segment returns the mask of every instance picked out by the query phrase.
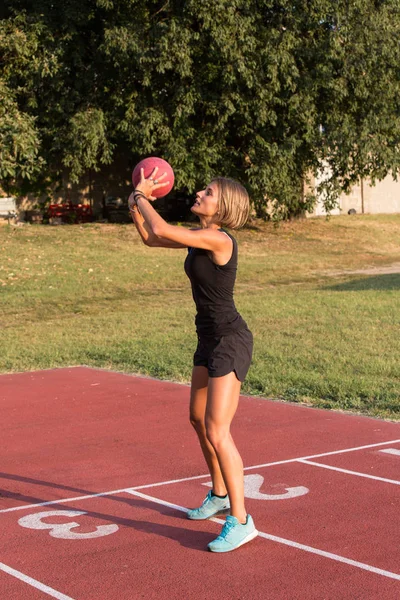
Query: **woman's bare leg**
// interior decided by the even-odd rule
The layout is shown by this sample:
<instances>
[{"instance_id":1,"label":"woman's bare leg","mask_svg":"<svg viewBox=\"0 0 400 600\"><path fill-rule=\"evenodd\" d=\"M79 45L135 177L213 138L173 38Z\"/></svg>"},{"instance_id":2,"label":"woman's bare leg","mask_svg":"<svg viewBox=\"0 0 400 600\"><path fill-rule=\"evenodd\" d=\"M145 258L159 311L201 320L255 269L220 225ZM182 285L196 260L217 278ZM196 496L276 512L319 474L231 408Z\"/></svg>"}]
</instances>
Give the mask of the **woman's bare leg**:
<instances>
[{"instance_id":1,"label":"woman's bare leg","mask_svg":"<svg viewBox=\"0 0 400 600\"><path fill-rule=\"evenodd\" d=\"M197 433L202 451L209 469L213 485L212 489L215 494L223 496L226 495L227 491L215 451L208 439L206 434L205 417L207 401L208 384L209 380L207 368L200 366L194 366L192 374L190 406L190 421Z\"/></svg>"},{"instance_id":2,"label":"woman's bare leg","mask_svg":"<svg viewBox=\"0 0 400 600\"><path fill-rule=\"evenodd\" d=\"M244 502L244 477L242 460L230 433L230 426L238 405L241 383L236 377L236 373L232 372L222 377L209 378L205 421L207 438L215 451L229 497L231 515L237 518L241 523L245 523L247 515Z\"/></svg>"}]
</instances>

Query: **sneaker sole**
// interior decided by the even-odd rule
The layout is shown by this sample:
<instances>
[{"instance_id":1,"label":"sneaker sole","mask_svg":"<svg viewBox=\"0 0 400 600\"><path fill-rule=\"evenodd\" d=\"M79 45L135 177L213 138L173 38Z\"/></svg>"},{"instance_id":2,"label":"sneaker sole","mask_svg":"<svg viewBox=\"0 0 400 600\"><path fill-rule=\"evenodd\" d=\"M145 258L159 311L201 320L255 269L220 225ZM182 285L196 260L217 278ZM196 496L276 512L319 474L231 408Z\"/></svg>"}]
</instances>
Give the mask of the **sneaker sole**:
<instances>
[{"instance_id":1,"label":"sneaker sole","mask_svg":"<svg viewBox=\"0 0 400 600\"><path fill-rule=\"evenodd\" d=\"M191 517L187 512L187 518L191 520L207 520L218 515L225 514L229 514L230 512L230 507L226 507L228 508L222 509L206 517Z\"/></svg>"},{"instance_id":2,"label":"sneaker sole","mask_svg":"<svg viewBox=\"0 0 400 600\"><path fill-rule=\"evenodd\" d=\"M249 542L254 539L258 536L258 532L259 531L255 530L254 531L248 534L240 543L233 547L225 549L213 549L209 547L208 548L209 551L217 553L223 553L232 551Z\"/></svg>"}]
</instances>

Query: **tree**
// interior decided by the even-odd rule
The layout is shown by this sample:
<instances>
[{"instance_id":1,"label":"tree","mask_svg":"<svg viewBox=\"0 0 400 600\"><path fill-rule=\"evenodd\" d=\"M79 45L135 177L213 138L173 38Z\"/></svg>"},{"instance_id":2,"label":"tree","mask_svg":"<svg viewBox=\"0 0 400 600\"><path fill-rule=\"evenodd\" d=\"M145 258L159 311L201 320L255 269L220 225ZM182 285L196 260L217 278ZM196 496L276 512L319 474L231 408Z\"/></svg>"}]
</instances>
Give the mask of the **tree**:
<instances>
[{"instance_id":1,"label":"tree","mask_svg":"<svg viewBox=\"0 0 400 600\"><path fill-rule=\"evenodd\" d=\"M12 29L7 21L0 21L0 48L2 59L2 68L0 74L0 178L6 190L14 179L29 179L40 173L43 161L40 156L40 133L36 125L36 117L20 107L18 101L18 86L9 87L12 70L17 77L18 68L24 69L26 64L30 62L30 48L27 38L21 31Z\"/></svg>"},{"instance_id":2,"label":"tree","mask_svg":"<svg viewBox=\"0 0 400 600\"><path fill-rule=\"evenodd\" d=\"M35 118L28 114L20 111L11 91L0 79L0 179L4 182L17 178L24 178L29 179L40 171L42 162L39 157L40 143L39 133L35 125Z\"/></svg>"},{"instance_id":3,"label":"tree","mask_svg":"<svg viewBox=\"0 0 400 600\"><path fill-rule=\"evenodd\" d=\"M346 189L360 177L383 178L390 170L395 176L399 170L400 114L399 108L400 10L398 0L215 0L79 0L65 0L61 5L45 0L5 0L0 29L8 28L9 42L0 36L0 49L9 48L0 66L0 76L21 113L34 120L29 121L41 140L40 155L44 162L41 168L56 174L63 165L71 168L71 177L77 179L88 169L95 170L112 161L115 153L123 151L134 160L145 155L160 154L172 163L176 171L176 186L191 192L217 173L235 176L249 187L257 212L264 215L268 199L273 201L278 216L294 216L311 207L314 199L302 197L303 179L329 165L331 176L325 183L327 208L332 207L339 189ZM24 52L18 42L23 35L28 42Z\"/></svg>"}]
</instances>

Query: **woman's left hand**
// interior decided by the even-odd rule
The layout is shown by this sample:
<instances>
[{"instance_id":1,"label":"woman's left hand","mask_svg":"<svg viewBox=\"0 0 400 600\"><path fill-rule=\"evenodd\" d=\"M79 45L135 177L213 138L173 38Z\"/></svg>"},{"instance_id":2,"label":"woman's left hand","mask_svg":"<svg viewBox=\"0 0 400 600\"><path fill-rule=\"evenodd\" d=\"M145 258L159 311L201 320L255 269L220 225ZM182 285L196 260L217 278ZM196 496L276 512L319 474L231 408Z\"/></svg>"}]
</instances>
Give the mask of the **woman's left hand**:
<instances>
[{"instance_id":1,"label":"woman's left hand","mask_svg":"<svg viewBox=\"0 0 400 600\"><path fill-rule=\"evenodd\" d=\"M140 191L145 195L148 200L153 201L157 199L157 198L151 194L157 189L167 186L169 183L169 181L161 183L159 182L168 175L164 172L161 176L157 177L158 167L155 167L147 180L144 176L144 168L141 169L141 179L138 185L136 186L135 191Z\"/></svg>"}]
</instances>

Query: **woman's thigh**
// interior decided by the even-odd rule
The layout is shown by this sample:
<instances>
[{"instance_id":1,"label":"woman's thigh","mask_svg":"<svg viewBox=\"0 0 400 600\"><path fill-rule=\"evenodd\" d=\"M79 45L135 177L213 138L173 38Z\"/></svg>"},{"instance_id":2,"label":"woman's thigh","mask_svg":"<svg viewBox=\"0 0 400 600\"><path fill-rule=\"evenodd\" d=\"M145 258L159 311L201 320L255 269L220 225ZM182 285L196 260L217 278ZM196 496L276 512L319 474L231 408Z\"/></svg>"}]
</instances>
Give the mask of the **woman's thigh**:
<instances>
[{"instance_id":1,"label":"woman's thigh","mask_svg":"<svg viewBox=\"0 0 400 600\"><path fill-rule=\"evenodd\" d=\"M190 420L204 423L207 403L207 397L209 377L207 368L202 366L193 366L191 383L190 404Z\"/></svg>"},{"instance_id":2,"label":"woman's thigh","mask_svg":"<svg viewBox=\"0 0 400 600\"><path fill-rule=\"evenodd\" d=\"M237 378L234 371L222 377L209 377L206 410L206 414L205 418L207 427L211 426L221 428L229 429L231 423L236 412L239 400L241 383Z\"/></svg>"}]
</instances>

